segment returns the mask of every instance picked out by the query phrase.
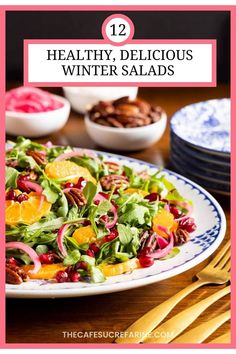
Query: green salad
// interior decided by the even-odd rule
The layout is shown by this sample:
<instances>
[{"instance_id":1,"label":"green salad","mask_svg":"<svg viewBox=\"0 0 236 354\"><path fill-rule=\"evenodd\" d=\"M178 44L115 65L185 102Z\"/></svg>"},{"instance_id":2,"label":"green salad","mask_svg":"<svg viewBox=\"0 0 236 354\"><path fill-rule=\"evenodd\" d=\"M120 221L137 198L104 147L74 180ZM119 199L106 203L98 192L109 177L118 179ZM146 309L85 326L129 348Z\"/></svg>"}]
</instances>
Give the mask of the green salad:
<instances>
[{"instance_id":1,"label":"green salad","mask_svg":"<svg viewBox=\"0 0 236 354\"><path fill-rule=\"evenodd\" d=\"M95 283L104 282L107 277L130 272L137 268L159 266L156 260L165 261L181 252L179 246L188 241L192 232L197 228L192 216L192 203L181 195L160 168L155 174L150 174L148 170L136 171L128 165L122 165L90 150L77 149L67 146L54 146L50 143L40 144L19 136L6 152L6 199L5 203L6 213L6 279L8 283L15 284L37 279L55 282L84 282Z\"/></svg>"}]
</instances>

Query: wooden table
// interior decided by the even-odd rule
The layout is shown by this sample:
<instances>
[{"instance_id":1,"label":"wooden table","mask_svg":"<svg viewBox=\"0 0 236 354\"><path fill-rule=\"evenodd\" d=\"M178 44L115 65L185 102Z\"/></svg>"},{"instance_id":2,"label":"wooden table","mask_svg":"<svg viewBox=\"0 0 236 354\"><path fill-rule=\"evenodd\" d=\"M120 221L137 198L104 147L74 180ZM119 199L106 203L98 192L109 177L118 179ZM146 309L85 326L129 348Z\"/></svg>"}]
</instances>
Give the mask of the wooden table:
<instances>
[{"instance_id":1,"label":"wooden table","mask_svg":"<svg viewBox=\"0 0 236 354\"><path fill-rule=\"evenodd\" d=\"M6 303L7 317L7 343L110 343L114 340L108 336L106 332L123 331L134 321L149 310L191 283L193 276L209 261L206 261L192 269L172 278L153 284L135 289L122 292L81 298L32 300L8 299ZM181 107L187 104L212 98L229 97L229 87L225 85L213 88L144 88L139 90L139 96L154 104L160 105L167 111L168 117ZM68 124L58 133L37 141L44 142L50 139L53 143L91 148L97 148L86 132L82 117L72 111ZM162 139L147 150L123 154L153 163L167 165L169 156L169 129L167 129ZM196 291L185 300L181 302L171 314L177 313L204 297L220 289L222 286L207 286ZM229 309L229 295L220 300L201 315L193 326L197 325ZM86 331L104 331L104 338L79 338L80 334L74 338L72 332L84 332ZM229 199L216 196L223 208L227 218L228 228L225 240L229 238L229 221L230 214ZM227 331L230 325L226 322L209 340ZM62 333L68 332L69 336Z\"/></svg>"}]
</instances>

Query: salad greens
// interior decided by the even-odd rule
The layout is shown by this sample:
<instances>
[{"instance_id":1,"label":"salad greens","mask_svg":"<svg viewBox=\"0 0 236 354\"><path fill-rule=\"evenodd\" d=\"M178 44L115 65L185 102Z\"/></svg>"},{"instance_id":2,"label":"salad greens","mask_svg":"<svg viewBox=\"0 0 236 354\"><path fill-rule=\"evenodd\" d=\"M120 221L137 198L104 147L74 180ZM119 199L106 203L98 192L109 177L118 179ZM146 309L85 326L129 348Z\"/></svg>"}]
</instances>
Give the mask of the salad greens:
<instances>
[{"instance_id":1,"label":"salad greens","mask_svg":"<svg viewBox=\"0 0 236 354\"><path fill-rule=\"evenodd\" d=\"M178 193L174 185L167 180L161 169L152 175L147 171L137 172L129 166L122 166L113 161L105 161L103 156L81 151L77 152L71 147L58 147L47 144L43 145L18 136L16 143L11 143L11 148L6 151L6 240L11 243L11 247L7 248L7 262L13 257L19 266L25 269L24 265L41 262L41 269L39 273L45 269L52 269L54 264L58 264L58 272L50 273L51 277L45 279L62 282L61 272L66 272L67 281L88 281L94 283L104 281L110 274L110 266L114 267L111 273L118 274L127 271L129 263L132 259L138 258L141 266L147 266L147 260L153 263L154 254L160 254L160 259L165 260L175 256L179 253L179 249L168 246L172 243L177 244L178 229L181 223L171 211L174 207L180 215L180 219L188 217L188 207L192 204ZM32 253L27 253L25 246L32 248ZM165 221L167 217L172 222L171 226ZM125 268L116 268L121 264L125 264ZM29 256L35 251L35 257ZM30 179L33 173L34 179Z\"/></svg>"}]
</instances>

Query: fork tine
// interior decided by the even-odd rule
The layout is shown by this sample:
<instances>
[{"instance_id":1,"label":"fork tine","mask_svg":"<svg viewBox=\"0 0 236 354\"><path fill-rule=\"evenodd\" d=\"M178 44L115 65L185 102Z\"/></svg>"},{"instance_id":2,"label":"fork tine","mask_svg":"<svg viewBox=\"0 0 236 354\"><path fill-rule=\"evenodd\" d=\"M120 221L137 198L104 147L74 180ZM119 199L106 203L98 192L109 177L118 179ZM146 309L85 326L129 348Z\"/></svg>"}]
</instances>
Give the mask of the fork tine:
<instances>
[{"instance_id":1,"label":"fork tine","mask_svg":"<svg viewBox=\"0 0 236 354\"><path fill-rule=\"evenodd\" d=\"M230 245L230 241L228 241L224 246L220 252L215 256L209 264L212 266L218 265L217 264L221 259L227 251L229 249Z\"/></svg>"},{"instance_id":2,"label":"fork tine","mask_svg":"<svg viewBox=\"0 0 236 354\"><path fill-rule=\"evenodd\" d=\"M225 255L217 265L217 269L218 268L222 269L226 263L227 263L230 258L231 254L230 250L229 249Z\"/></svg>"},{"instance_id":3,"label":"fork tine","mask_svg":"<svg viewBox=\"0 0 236 354\"><path fill-rule=\"evenodd\" d=\"M226 264L223 269L229 272L231 268L231 264L230 259Z\"/></svg>"}]
</instances>

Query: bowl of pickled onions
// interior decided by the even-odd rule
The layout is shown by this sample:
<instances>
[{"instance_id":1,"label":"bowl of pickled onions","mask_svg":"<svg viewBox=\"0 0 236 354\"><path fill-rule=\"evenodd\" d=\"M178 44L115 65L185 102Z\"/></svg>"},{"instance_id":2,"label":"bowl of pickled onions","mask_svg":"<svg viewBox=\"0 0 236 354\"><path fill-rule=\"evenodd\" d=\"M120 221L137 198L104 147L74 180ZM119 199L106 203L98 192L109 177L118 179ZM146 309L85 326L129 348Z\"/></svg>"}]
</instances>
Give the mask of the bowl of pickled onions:
<instances>
[{"instance_id":1,"label":"bowl of pickled onions","mask_svg":"<svg viewBox=\"0 0 236 354\"><path fill-rule=\"evenodd\" d=\"M44 136L61 129L66 123L68 119L70 111L70 104L68 100L60 96L52 94L44 90L38 88L21 86L13 89L6 92L5 99L6 132L11 135L24 135L30 137L35 137Z\"/></svg>"}]
</instances>

